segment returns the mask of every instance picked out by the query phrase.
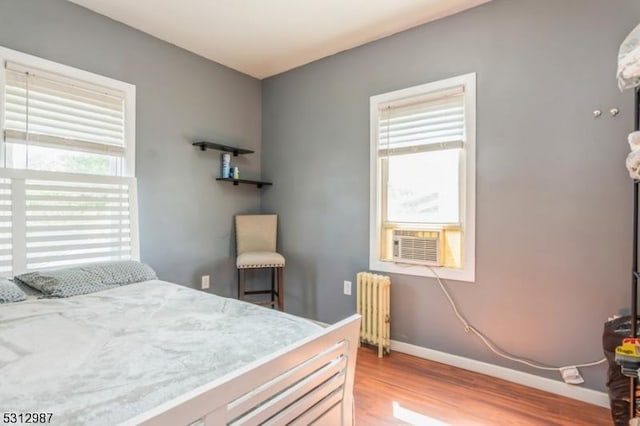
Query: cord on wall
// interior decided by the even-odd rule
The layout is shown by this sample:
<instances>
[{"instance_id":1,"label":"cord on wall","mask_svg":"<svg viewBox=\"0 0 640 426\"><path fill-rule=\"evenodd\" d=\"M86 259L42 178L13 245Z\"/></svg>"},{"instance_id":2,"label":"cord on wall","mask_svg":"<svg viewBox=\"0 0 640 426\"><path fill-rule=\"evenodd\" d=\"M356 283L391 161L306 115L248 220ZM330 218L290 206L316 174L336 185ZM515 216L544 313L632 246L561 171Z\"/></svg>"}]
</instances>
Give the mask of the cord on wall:
<instances>
[{"instance_id":1,"label":"cord on wall","mask_svg":"<svg viewBox=\"0 0 640 426\"><path fill-rule=\"evenodd\" d=\"M488 349L499 357L531 367L536 369L548 371L556 371L560 372L565 382L571 384L579 384L584 382L577 372L577 368L589 367L601 364L606 362L606 358L593 362L580 364L571 366L557 367L548 367L525 359L519 358L509 354L496 346L491 340L469 323L459 311L457 306L447 289L443 281L435 270L431 266L427 266L435 276L440 288L446 297L453 311L458 319L464 327L465 332L475 334L485 345Z\"/></svg>"}]
</instances>

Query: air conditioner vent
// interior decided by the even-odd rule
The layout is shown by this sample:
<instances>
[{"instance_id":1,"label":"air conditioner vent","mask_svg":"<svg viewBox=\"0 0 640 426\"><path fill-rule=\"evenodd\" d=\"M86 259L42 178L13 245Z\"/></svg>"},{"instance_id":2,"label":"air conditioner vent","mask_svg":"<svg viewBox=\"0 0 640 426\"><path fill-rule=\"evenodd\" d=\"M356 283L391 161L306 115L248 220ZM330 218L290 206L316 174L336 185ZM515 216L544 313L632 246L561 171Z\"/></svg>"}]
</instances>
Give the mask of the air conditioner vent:
<instances>
[{"instance_id":1,"label":"air conditioner vent","mask_svg":"<svg viewBox=\"0 0 640 426\"><path fill-rule=\"evenodd\" d=\"M408 263L435 266L442 266L442 231L418 230L393 230L393 261L399 263Z\"/></svg>"}]
</instances>

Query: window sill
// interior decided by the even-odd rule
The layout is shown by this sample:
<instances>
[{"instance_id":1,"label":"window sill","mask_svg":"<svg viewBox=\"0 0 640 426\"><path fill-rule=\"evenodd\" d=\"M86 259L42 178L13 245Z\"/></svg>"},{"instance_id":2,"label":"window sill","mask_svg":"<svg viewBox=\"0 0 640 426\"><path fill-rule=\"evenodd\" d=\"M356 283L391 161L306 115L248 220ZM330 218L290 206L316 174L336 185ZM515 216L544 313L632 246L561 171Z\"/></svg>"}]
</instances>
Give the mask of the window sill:
<instances>
[{"instance_id":1,"label":"window sill","mask_svg":"<svg viewBox=\"0 0 640 426\"><path fill-rule=\"evenodd\" d=\"M405 264L399 264L389 261L383 261L376 259L370 259L369 267L372 271L406 275L435 278L436 276L431 269L425 266ZM434 267L432 268L438 275L441 279L475 283L475 270L471 265L464 269L457 269L442 267Z\"/></svg>"}]
</instances>

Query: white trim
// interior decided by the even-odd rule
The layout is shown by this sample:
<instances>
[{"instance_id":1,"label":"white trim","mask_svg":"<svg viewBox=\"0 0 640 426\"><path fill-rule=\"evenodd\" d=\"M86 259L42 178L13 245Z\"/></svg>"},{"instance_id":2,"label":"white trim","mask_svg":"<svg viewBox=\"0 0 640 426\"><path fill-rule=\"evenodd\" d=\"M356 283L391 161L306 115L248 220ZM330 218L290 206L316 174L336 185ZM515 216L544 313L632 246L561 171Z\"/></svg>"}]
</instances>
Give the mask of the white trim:
<instances>
[{"instance_id":1,"label":"white trim","mask_svg":"<svg viewBox=\"0 0 640 426\"><path fill-rule=\"evenodd\" d=\"M464 250L464 269L444 268L433 268L441 278L458 281L475 282L475 276L476 192L476 73L471 73L447 79L373 96L370 99L370 205L369 266L370 270L399 274L430 277L436 277L428 267L416 265L403 265L379 259L381 219L379 214L381 210L380 189L380 181L378 177L378 160L379 156L377 119L379 105L426 93L439 91L458 86L465 86L465 141L462 162L465 172L464 192L461 204L461 219L463 226Z\"/></svg>"},{"instance_id":2,"label":"white trim","mask_svg":"<svg viewBox=\"0 0 640 426\"><path fill-rule=\"evenodd\" d=\"M5 65L7 61L31 68L35 68L48 73L58 74L63 77L80 80L89 84L99 86L111 91L119 91L125 94L125 148L123 176L135 177L135 136L136 86L131 84L51 61L0 46L0 129L4 129L2 121L4 116L4 104L3 100L5 76ZM1 150L3 154L0 158L3 162L0 166L4 166L4 144Z\"/></svg>"},{"instance_id":3,"label":"white trim","mask_svg":"<svg viewBox=\"0 0 640 426\"><path fill-rule=\"evenodd\" d=\"M555 380L516 370L443 352L393 340L390 345L392 350L425 359L445 364L497 378L566 397L602 407L609 408L609 398L606 393L568 384Z\"/></svg>"}]
</instances>

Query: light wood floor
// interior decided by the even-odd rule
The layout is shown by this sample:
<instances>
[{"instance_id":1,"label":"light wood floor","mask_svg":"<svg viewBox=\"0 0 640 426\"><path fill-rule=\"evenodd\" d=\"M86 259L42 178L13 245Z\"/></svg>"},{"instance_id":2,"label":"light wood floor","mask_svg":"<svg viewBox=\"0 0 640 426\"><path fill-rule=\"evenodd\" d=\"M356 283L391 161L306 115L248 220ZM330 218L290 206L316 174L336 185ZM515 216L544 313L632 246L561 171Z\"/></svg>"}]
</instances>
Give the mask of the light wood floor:
<instances>
[{"instance_id":1,"label":"light wood floor","mask_svg":"<svg viewBox=\"0 0 640 426\"><path fill-rule=\"evenodd\" d=\"M377 359L377 351L364 347L359 350L355 382L356 426L412 424L433 426L454 425L587 425L592 426L612 424L608 409L603 408L529 388L491 377L395 352L382 359ZM393 402L397 403L396 413L398 417L414 416L414 422L394 418Z\"/></svg>"}]
</instances>

